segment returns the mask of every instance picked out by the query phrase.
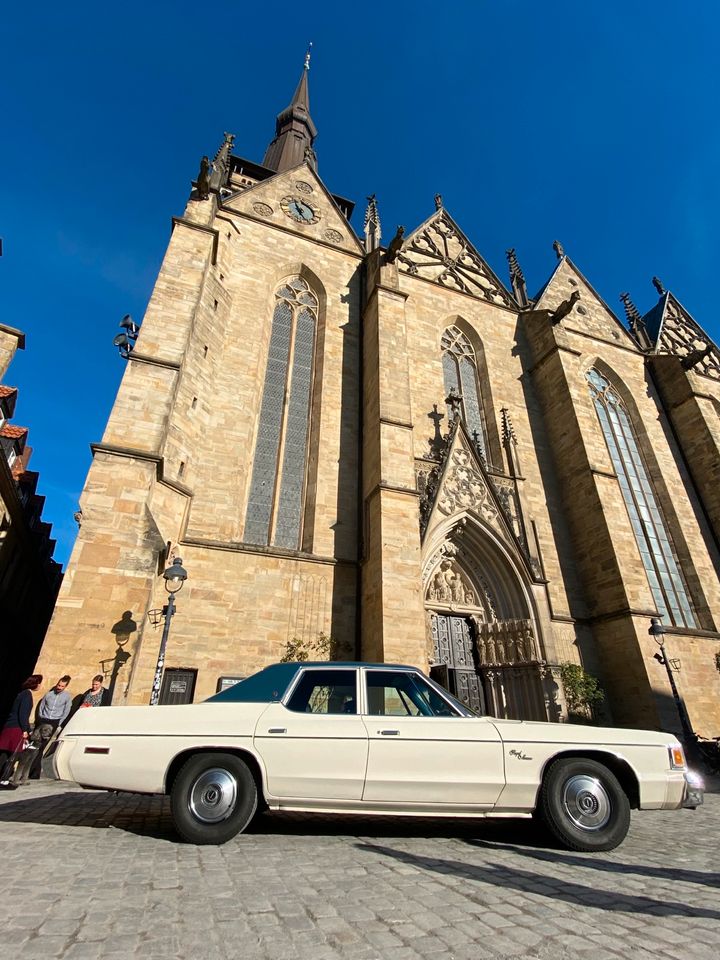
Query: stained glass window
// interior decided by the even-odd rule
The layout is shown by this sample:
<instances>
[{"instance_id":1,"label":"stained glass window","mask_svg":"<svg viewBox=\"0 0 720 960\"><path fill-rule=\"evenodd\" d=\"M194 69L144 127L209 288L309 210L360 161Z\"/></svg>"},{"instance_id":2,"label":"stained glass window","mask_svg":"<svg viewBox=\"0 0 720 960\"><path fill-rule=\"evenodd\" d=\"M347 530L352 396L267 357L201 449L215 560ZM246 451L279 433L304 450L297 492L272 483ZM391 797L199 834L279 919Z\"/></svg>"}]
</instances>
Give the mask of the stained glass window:
<instances>
[{"instance_id":1,"label":"stained glass window","mask_svg":"<svg viewBox=\"0 0 720 960\"><path fill-rule=\"evenodd\" d=\"M697 625L684 579L677 560L668 528L638 446L631 420L620 396L607 379L596 370L592 369L586 374L590 389L620 487L648 580L658 611L665 620L677 626L693 627Z\"/></svg>"},{"instance_id":2,"label":"stained glass window","mask_svg":"<svg viewBox=\"0 0 720 960\"><path fill-rule=\"evenodd\" d=\"M444 385L448 395L453 387L462 397L462 415L466 426L471 435L477 433L478 443L483 459L487 465L487 435L485 414L478 386L478 373L475 353L469 340L456 326L451 326L444 332L441 342ZM448 407L448 419L452 418L452 412Z\"/></svg>"},{"instance_id":3,"label":"stained glass window","mask_svg":"<svg viewBox=\"0 0 720 960\"><path fill-rule=\"evenodd\" d=\"M305 281L298 277L285 282L277 292L259 420L245 526L244 542L298 549L301 537L309 429L309 420L318 300Z\"/></svg>"}]
</instances>

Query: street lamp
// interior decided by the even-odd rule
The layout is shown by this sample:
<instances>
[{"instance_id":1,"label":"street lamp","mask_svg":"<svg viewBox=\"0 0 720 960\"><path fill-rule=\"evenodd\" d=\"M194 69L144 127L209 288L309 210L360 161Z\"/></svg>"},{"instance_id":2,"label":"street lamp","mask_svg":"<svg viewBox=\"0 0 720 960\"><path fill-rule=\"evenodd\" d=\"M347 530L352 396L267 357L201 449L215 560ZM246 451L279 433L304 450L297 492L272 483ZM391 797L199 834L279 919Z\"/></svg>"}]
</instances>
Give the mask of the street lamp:
<instances>
[{"instance_id":1,"label":"street lamp","mask_svg":"<svg viewBox=\"0 0 720 960\"><path fill-rule=\"evenodd\" d=\"M654 654L654 658L665 667L676 707L678 712L680 723L688 745L692 745L695 740L695 736L686 713L685 708L678 691L674 674L680 670L680 661L676 659L671 660L668 656L664 645L665 627L659 618L652 617L649 632L660 648L660 652Z\"/></svg>"},{"instance_id":2,"label":"street lamp","mask_svg":"<svg viewBox=\"0 0 720 960\"><path fill-rule=\"evenodd\" d=\"M171 619L175 612L175 595L182 587L187 577L187 572L182 566L182 560L176 556L170 566L164 570L163 575L165 582L165 588L169 595L167 604L164 608L165 621L161 641L153 684L150 700L150 705L158 705L165 659L165 651L170 629Z\"/></svg>"}]
</instances>

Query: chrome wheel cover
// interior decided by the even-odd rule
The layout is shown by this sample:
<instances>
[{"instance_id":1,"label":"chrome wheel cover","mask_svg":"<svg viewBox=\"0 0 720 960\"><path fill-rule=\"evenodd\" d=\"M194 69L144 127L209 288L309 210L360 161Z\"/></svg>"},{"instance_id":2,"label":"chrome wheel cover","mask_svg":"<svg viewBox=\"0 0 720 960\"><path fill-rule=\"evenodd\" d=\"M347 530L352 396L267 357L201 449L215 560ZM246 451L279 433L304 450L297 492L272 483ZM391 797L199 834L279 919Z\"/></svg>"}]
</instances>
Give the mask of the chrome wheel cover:
<instances>
[{"instance_id":1,"label":"chrome wheel cover","mask_svg":"<svg viewBox=\"0 0 720 960\"><path fill-rule=\"evenodd\" d=\"M226 819L231 815L235 807L238 793L238 785L235 776L224 768L212 768L205 771L194 781L189 792L188 803L189 808L195 818L204 823L216 823Z\"/></svg>"},{"instance_id":2,"label":"chrome wheel cover","mask_svg":"<svg viewBox=\"0 0 720 960\"><path fill-rule=\"evenodd\" d=\"M569 818L575 826L585 831L596 831L606 826L610 819L611 813L611 803L609 795L601 781L586 774L572 776L564 783L562 793L562 805Z\"/></svg>"}]
</instances>

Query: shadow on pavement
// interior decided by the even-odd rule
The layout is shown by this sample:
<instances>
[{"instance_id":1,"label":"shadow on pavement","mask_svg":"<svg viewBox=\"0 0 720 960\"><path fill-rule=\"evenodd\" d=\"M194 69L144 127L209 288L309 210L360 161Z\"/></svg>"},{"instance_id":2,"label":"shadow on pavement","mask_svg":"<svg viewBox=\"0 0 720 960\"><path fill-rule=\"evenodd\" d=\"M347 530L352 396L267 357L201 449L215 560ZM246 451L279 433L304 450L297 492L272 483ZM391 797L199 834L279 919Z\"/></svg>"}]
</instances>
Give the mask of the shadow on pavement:
<instances>
[{"instance_id":1,"label":"shadow on pavement","mask_svg":"<svg viewBox=\"0 0 720 960\"><path fill-rule=\"evenodd\" d=\"M44 796L23 798L20 787L20 795L13 793L13 800L0 804L0 822L17 822L102 829L115 828L139 835L168 840L178 840L172 823L168 798L162 797L122 794L117 795L101 791L80 792L76 790L59 792Z\"/></svg>"},{"instance_id":2,"label":"shadow on pavement","mask_svg":"<svg viewBox=\"0 0 720 960\"><path fill-rule=\"evenodd\" d=\"M286 813L267 812L258 817L248 829L247 833L274 835L360 837L454 839L471 842L477 839L487 839L498 844L510 843L547 848L553 843L541 827L530 819L500 820L416 817Z\"/></svg>"},{"instance_id":3,"label":"shadow on pavement","mask_svg":"<svg viewBox=\"0 0 720 960\"><path fill-rule=\"evenodd\" d=\"M471 845L483 849L509 851L533 860L570 866L578 866L611 873L635 874L675 882L687 882L720 889L720 873L710 873L674 867L659 867L643 864L612 861L598 858L597 854L590 854L583 857L563 852L550 852L537 849L529 849L524 846L515 846L507 843L501 844L480 838L475 838L465 841Z\"/></svg>"},{"instance_id":4,"label":"shadow on pavement","mask_svg":"<svg viewBox=\"0 0 720 960\"><path fill-rule=\"evenodd\" d=\"M677 916L720 920L720 910L694 906L682 902L612 891L602 891L597 888L563 880L555 875L545 875L522 870L505 864L499 865L486 862L475 866L456 860L420 856L372 843L358 843L357 849L382 855L426 871L453 876L515 890L525 894L532 894L609 912L642 913L658 916ZM583 865L591 861L582 861Z\"/></svg>"},{"instance_id":5,"label":"shadow on pavement","mask_svg":"<svg viewBox=\"0 0 720 960\"><path fill-rule=\"evenodd\" d=\"M455 819L280 813L265 812L257 816L245 833L256 836L312 836L450 839L472 842L479 840L491 844L521 844L524 848L547 847L552 845L542 829L529 819L507 820ZM175 841L179 840L172 823L169 798L134 794L115 794L104 791L64 791L42 796L22 796L22 789L0 805L0 822L19 822L104 829L113 828L139 835Z\"/></svg>"}]
</instances>

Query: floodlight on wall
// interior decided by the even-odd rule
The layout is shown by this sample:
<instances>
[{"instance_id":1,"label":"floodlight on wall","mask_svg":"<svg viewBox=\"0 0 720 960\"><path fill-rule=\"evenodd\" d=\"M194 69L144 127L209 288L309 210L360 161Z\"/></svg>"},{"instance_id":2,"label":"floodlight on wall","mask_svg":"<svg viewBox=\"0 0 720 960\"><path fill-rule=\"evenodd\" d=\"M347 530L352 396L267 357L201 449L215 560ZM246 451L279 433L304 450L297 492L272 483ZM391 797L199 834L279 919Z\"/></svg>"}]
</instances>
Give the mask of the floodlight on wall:
<instances>
[{"instance_id":1,"label":"floodlight on wall","mask_svg":"<svg viewBox=\"0 0 720 960\"><path fill-rule=\"evenodd\" d=\"M119 334L113 339L113 343L119 350L121 357L127 360L133 349L139 333L139 327L132 319L131 315L127 314L122 319L119 324L123 332Z\"/></svg>"}]
</instances>

